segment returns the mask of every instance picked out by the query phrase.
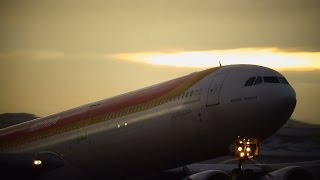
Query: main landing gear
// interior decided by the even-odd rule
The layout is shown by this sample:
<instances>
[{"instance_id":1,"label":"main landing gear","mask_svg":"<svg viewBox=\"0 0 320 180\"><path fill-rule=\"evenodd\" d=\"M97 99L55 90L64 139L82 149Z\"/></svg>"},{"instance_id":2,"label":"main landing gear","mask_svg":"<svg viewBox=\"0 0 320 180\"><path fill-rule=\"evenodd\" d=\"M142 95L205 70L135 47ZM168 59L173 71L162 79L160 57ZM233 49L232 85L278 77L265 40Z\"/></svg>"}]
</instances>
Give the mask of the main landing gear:
<instances>
[{"instance_id":1,"label":"main landing gear","mask_svg":"<svg viewBox=\"0 0 320 180\"><path fill-rule=\"evenodd\" d=\"M231 152L239 158L238 165L238 169L235 169L232 174L232 178L233 180L246 179L251 179L247 176L252 176L254 175L248 172L252 172L249 170L243 170L243 165L245 162L245 161L250 159L259 154L259 149L260 147L257 138L247 138L238 136L237 140L231 145Z\"/></svg>"}]
</instances>

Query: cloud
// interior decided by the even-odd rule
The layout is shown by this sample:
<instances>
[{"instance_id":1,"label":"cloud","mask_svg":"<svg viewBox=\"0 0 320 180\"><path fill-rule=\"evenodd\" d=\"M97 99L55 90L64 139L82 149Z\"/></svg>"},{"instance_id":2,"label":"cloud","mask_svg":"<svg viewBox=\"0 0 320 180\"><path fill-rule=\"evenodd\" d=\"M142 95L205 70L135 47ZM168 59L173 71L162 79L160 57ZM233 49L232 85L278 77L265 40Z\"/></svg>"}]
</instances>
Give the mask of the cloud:
<instances>
[{"instance_id":1,"label":"cloud","mask_svg":"<svg viewBox=\"0 0 320 180\"><path fill-rule=\"evenodd\" d=\"M35 59L44 60L59 59L65 57L65 53L63 52L56 51L44 50L37 50L39 51L35 51L31 52L31 56L35 58Z\"/></svg>"},{"instance_id":2,"label":"cloud","mask_svg":"<svg viewBox=\"0 0 320 180\"><path fill-rule=\"evenodd\" d=\"M316 69L320 69L320 52L291 52L275 48L242 48L238 49L215 50L201 51L187 51L165 52L148 52L126 53L120 53L112 54L110 58L116 59L156 65L161 65L181 67L208 68L206 67L218 66L220 61L223 65L238 64L255 64L274 68L279 69Z\"/></svg>"},{"instance_id":3,"label":"cloud","mask_svg":"<svg viewBox=\"0 0 320 180\"><path fill-rule=\"evenodd\" d=\"M61 51L49 50L19 50L21 51L5 52L0 53L0 60L16 60L24 59L41 60L55 60L64 58L66 55L65 53Z\"/></svg>"},{"instance_id":4,"label":"cloud","mask_svg":"<svg viewBox=\"0 0 320 180\"><path fill-rule=\"evenodd\" d=\"M204 0L200 1L182 0L174 0L152 1L148 0L124 1L102 1L98 0L86 1L80 0L58 1L46 1L31 0L27 1L9 1L0 5L0 34L1 38L0 49L33 48L47 48L60 49L67 51L92 50L114 52L122 52L158 50L172 48L178 48L188 50L226 49L253 47L279 47L293 50L320 51L320 39L319 35L320 29L320 13L319 9L320 1L314 0L270 0L266 1L248 0L243 1L225 0Z\"/></svg>"},{"instance_id":5,"label":"cloud","mask_svg":"<svg viewBox=\"0 0 320 180\"><path fill-rule=\"evenodd\" d=\"M70 52L55 50L40 49L36 50L19 50L8 52L0 52L0 60L26 60L47 61L52 61L56 60L63 61L67 61L92 60L106 60L106 57L110 56L105 53L93 52Z\"/></svg>"}]
</instances>

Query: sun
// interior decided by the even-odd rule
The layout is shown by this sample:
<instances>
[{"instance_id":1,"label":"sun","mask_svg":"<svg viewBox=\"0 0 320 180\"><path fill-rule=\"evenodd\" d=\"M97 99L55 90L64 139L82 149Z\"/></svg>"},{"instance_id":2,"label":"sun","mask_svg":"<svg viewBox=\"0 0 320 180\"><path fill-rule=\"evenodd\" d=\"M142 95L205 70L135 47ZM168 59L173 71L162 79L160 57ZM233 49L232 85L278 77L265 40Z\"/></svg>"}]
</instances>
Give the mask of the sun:
<instances>
[{"instance_id":1,"label":"sun","mask_svg":"<svg viewBox=\"0 0 320 180\"><path fill-rule=\"evenodd\" d=\"M297 70L302 69L320 69L320 52L287 52L274 48L266 48L262 49L252 48L243 48L239 49L221 50L199 51L186 51L168 52L170 53L162 52L152 52L132 53L128 53L116 54L111 57L118 59L127 60L157 65L172 66L181 67L204 68L209 67L218 66L220 61L223 65L238 64L253 64L260 65L277 69L293 69Z\"/></svg>"}]
</instances>

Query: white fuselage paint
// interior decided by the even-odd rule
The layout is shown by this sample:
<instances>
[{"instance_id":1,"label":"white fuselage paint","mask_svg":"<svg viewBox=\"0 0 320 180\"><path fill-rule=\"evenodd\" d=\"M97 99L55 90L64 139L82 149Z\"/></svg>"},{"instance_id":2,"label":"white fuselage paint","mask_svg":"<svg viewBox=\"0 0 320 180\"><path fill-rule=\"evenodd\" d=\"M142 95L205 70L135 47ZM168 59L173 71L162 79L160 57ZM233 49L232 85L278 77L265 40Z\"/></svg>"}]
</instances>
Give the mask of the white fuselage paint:
<instances>
[{"instance_id":1,"label":"white fuselage paint","mask_svg":"<svg viewBox=\"0 0 320 180\"><path fill-rule=\"evenodd\" d=\"M271 76L284 77L276 71L264 67L249 65L234 65L220 68L207 76L188 89L198 91L190 97L176 99L162 105L126 116L96 124L26 144L10 150L10 152L21 153L38 153L42 151L52 151L60 154L62 158L72 166L91 175L103 174L103 177L118 177L142 174L146 172L152 172L184 165L219 156L229 152L229 146L238 136L255 137L263 139L271 135L283 125L291 115L294 109L296 101L295 93L292 87L288 84L263 83L255 86L245 87L245 83L250 77L259 76ZM48 122L37 126L45 126L55 122ZM92 105L99 106L99 102Z\"/></svg>"}]
</instances>

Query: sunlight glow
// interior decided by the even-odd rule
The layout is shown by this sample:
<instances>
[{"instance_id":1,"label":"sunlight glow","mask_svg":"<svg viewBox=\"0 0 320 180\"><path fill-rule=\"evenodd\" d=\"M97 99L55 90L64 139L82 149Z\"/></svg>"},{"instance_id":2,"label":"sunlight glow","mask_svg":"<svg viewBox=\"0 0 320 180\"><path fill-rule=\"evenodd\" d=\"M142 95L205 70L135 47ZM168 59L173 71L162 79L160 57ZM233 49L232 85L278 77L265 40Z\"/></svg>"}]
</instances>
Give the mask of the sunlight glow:
<instances>
[{"instance_id":1,"label":"sunlight glow","mask_svg":"<svg viewBox=\"0 0 320 180\"><path fill-rule=\"evenodd\" d=\"M265 66L274 68L279 69L297 69L295 70L304 69L320 69L320 52L288 52L273 48L258 49L254 48L243 48L239 49L221 50L199 51L181 51L168 53L158 52L127 53L113 54L112 58L132 61L145 63L157 65L161 65L183 67L190 67L203 68L210 67L219 66L219 60L223 65L238 64L253 64Z\"/></svg>"}]
</instances>

